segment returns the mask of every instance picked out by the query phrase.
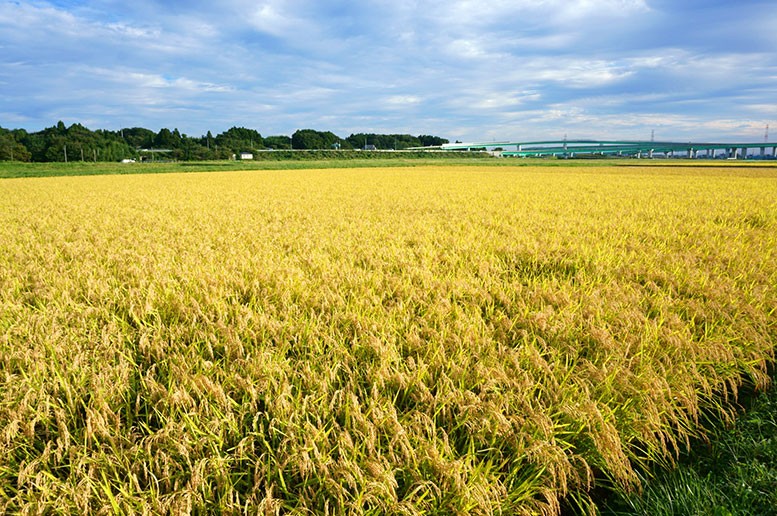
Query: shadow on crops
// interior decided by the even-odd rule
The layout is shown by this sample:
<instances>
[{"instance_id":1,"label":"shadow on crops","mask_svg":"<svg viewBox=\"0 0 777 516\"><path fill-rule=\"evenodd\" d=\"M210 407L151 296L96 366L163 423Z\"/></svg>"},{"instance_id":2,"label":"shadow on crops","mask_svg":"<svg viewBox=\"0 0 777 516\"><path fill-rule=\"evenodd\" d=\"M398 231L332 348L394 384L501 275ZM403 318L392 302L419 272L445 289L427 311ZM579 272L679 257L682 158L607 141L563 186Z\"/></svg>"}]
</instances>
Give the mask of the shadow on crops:
<instances>
[{"instance_id":1,"label":"shadow on crops","mask_svg":"<svg viewBox=\"0 0 777 516\"><path fill-rule=\"evenodd\" d=\"M543 258L527 254L502 252L497 254L504 267L504 272L509 279L517 279L529 283L546 280L573 280L585 267L573 260L555 257Z\"/></svg>"}]
</instances>

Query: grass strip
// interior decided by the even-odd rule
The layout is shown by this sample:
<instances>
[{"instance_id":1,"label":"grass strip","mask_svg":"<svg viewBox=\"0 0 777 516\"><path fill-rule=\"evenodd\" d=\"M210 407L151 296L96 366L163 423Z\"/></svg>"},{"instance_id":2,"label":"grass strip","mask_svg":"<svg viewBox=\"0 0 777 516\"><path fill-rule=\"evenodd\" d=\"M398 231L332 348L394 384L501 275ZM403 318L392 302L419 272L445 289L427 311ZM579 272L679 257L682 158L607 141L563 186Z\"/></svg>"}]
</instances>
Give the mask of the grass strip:
<instances>
[{"instance_id":1,"label":"grass strip","mask_svg":"<svg viewBox=\"0 0 777 516\"><path fill-rule=\"evenodd\" d=\"M118 163L97 162L43 163L0 162L0 179L34 177L57 177L103 175L125 175L262 170L285 170L420 167L431 166L524 167L597 168L604 166L652 168L674 172L686 170L690 172L707 169L743 170L747 171L776 169L777 164L770 162L731 162L672 160L599 159L593 160L531 159L514 159L485 157L480 153L443 153L433 158L421 153L411 157L383 152L377 153L351 153L351 157L344 159L338 155L323 158L320 153L291 153L287 151L276 151L258 154L259 159L248 161L213 161ZM374 154L368 158L360 157L367 154Z\"/></svg>"},{"instance_id":2,"label":"grass strip","mask_svg":"<svg viewBox=\"0 0 777 516\"><path fill-rule=\"evenodd\" d=\"M676 468L670 471L656 472L654 477L643 479L643 492L626 495L618 492L600 505L602 516L651 515L662 514L685 515L711 514L720 516L739 515L765 516L777 514L777 389L773 387L743 402L744 410L731 426L717 424L707 435L708 442L697 442L689 453L683 453Z\"/></svg>"}]
</instances>

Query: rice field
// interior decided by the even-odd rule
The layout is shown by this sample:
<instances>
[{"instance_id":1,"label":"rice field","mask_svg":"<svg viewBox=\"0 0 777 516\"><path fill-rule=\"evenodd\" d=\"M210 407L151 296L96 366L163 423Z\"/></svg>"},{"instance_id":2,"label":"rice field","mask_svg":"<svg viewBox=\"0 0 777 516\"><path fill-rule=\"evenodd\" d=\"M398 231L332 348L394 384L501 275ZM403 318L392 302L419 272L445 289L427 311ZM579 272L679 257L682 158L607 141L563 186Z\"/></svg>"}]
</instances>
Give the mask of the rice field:
<instances>
[{"instance_id":1,"label":"rice field","mask_svg":"<svg viewBox=\"0 0 777 516\"><path fill-rule=\"evenodd\" d=\"M777 333L777 168L420 166L411 168L243 171L176 174L0 179L0 512L18 513L483 514L558 514L563 506L594 512L595 491L638 491L644 472L672 461L710 422L731 419L740 386L767 387Z\"/></svg>"}]
</instances>

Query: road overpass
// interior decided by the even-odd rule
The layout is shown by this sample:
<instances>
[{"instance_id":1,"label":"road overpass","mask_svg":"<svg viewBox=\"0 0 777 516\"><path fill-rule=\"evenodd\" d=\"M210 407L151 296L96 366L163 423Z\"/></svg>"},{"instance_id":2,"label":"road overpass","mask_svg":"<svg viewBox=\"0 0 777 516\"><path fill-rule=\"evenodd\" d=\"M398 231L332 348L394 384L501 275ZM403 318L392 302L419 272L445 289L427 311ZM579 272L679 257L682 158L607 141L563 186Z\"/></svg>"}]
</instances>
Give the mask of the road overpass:
<instances>
[{"instance_id":1,"label":"road overpass","mask_svg":"<svg viewBox=\"0 0 777 516\"><path fill-rule=\"evenodd\" d=\"M434 148L444 150L455 150L472 151L476 150L500 152L502 156L526 157L541 157L552 156L566 158L601 156L617 156L643 158L664 157L711 158L748 159L748 157L759 159L774 159L777 154L777 143L761 142L734 142L730 143L649 141L609 140L550 140L548 141L504 141L457 143L444 144Z\"/></svg>"}]
</instances>

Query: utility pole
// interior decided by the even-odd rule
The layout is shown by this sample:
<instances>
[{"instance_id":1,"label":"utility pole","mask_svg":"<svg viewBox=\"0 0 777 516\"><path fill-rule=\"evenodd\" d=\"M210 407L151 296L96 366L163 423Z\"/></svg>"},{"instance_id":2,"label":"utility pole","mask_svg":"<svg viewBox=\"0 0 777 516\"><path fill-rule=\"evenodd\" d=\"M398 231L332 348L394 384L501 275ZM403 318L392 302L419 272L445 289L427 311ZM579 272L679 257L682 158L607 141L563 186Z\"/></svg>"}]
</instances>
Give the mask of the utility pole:
<instances>
[{"instance_id":1,"label":"utility pole","mask_svg":"<svg viewBox=\"0 0 777 516\"><path fill-rule=\"evenodd\" d=\"M769 124L766 125L764 140L765 143L768 143L769 133Z\"/></svg>"},{"instance_id":2,"label":"utility pole","mask_svg":"<svg viewBox=\"0 0 777 516\"><path fill-rule=\"evenodd\" d=\"M64 157L65 163L69 162L68 161L67 156L67 152L66 145L67 144L63 145Z\"/></svg>"},{"instance_id":3,"label":"utility pole","mask_svg":"<svg viewBox=\"0 0 777 516\"><path fill-rule=\"evenodd\" d=\"M653 129L651 132L651 143L655 141L654 139L654 135L655 131Z\"/></svg>"}]
</instances>

